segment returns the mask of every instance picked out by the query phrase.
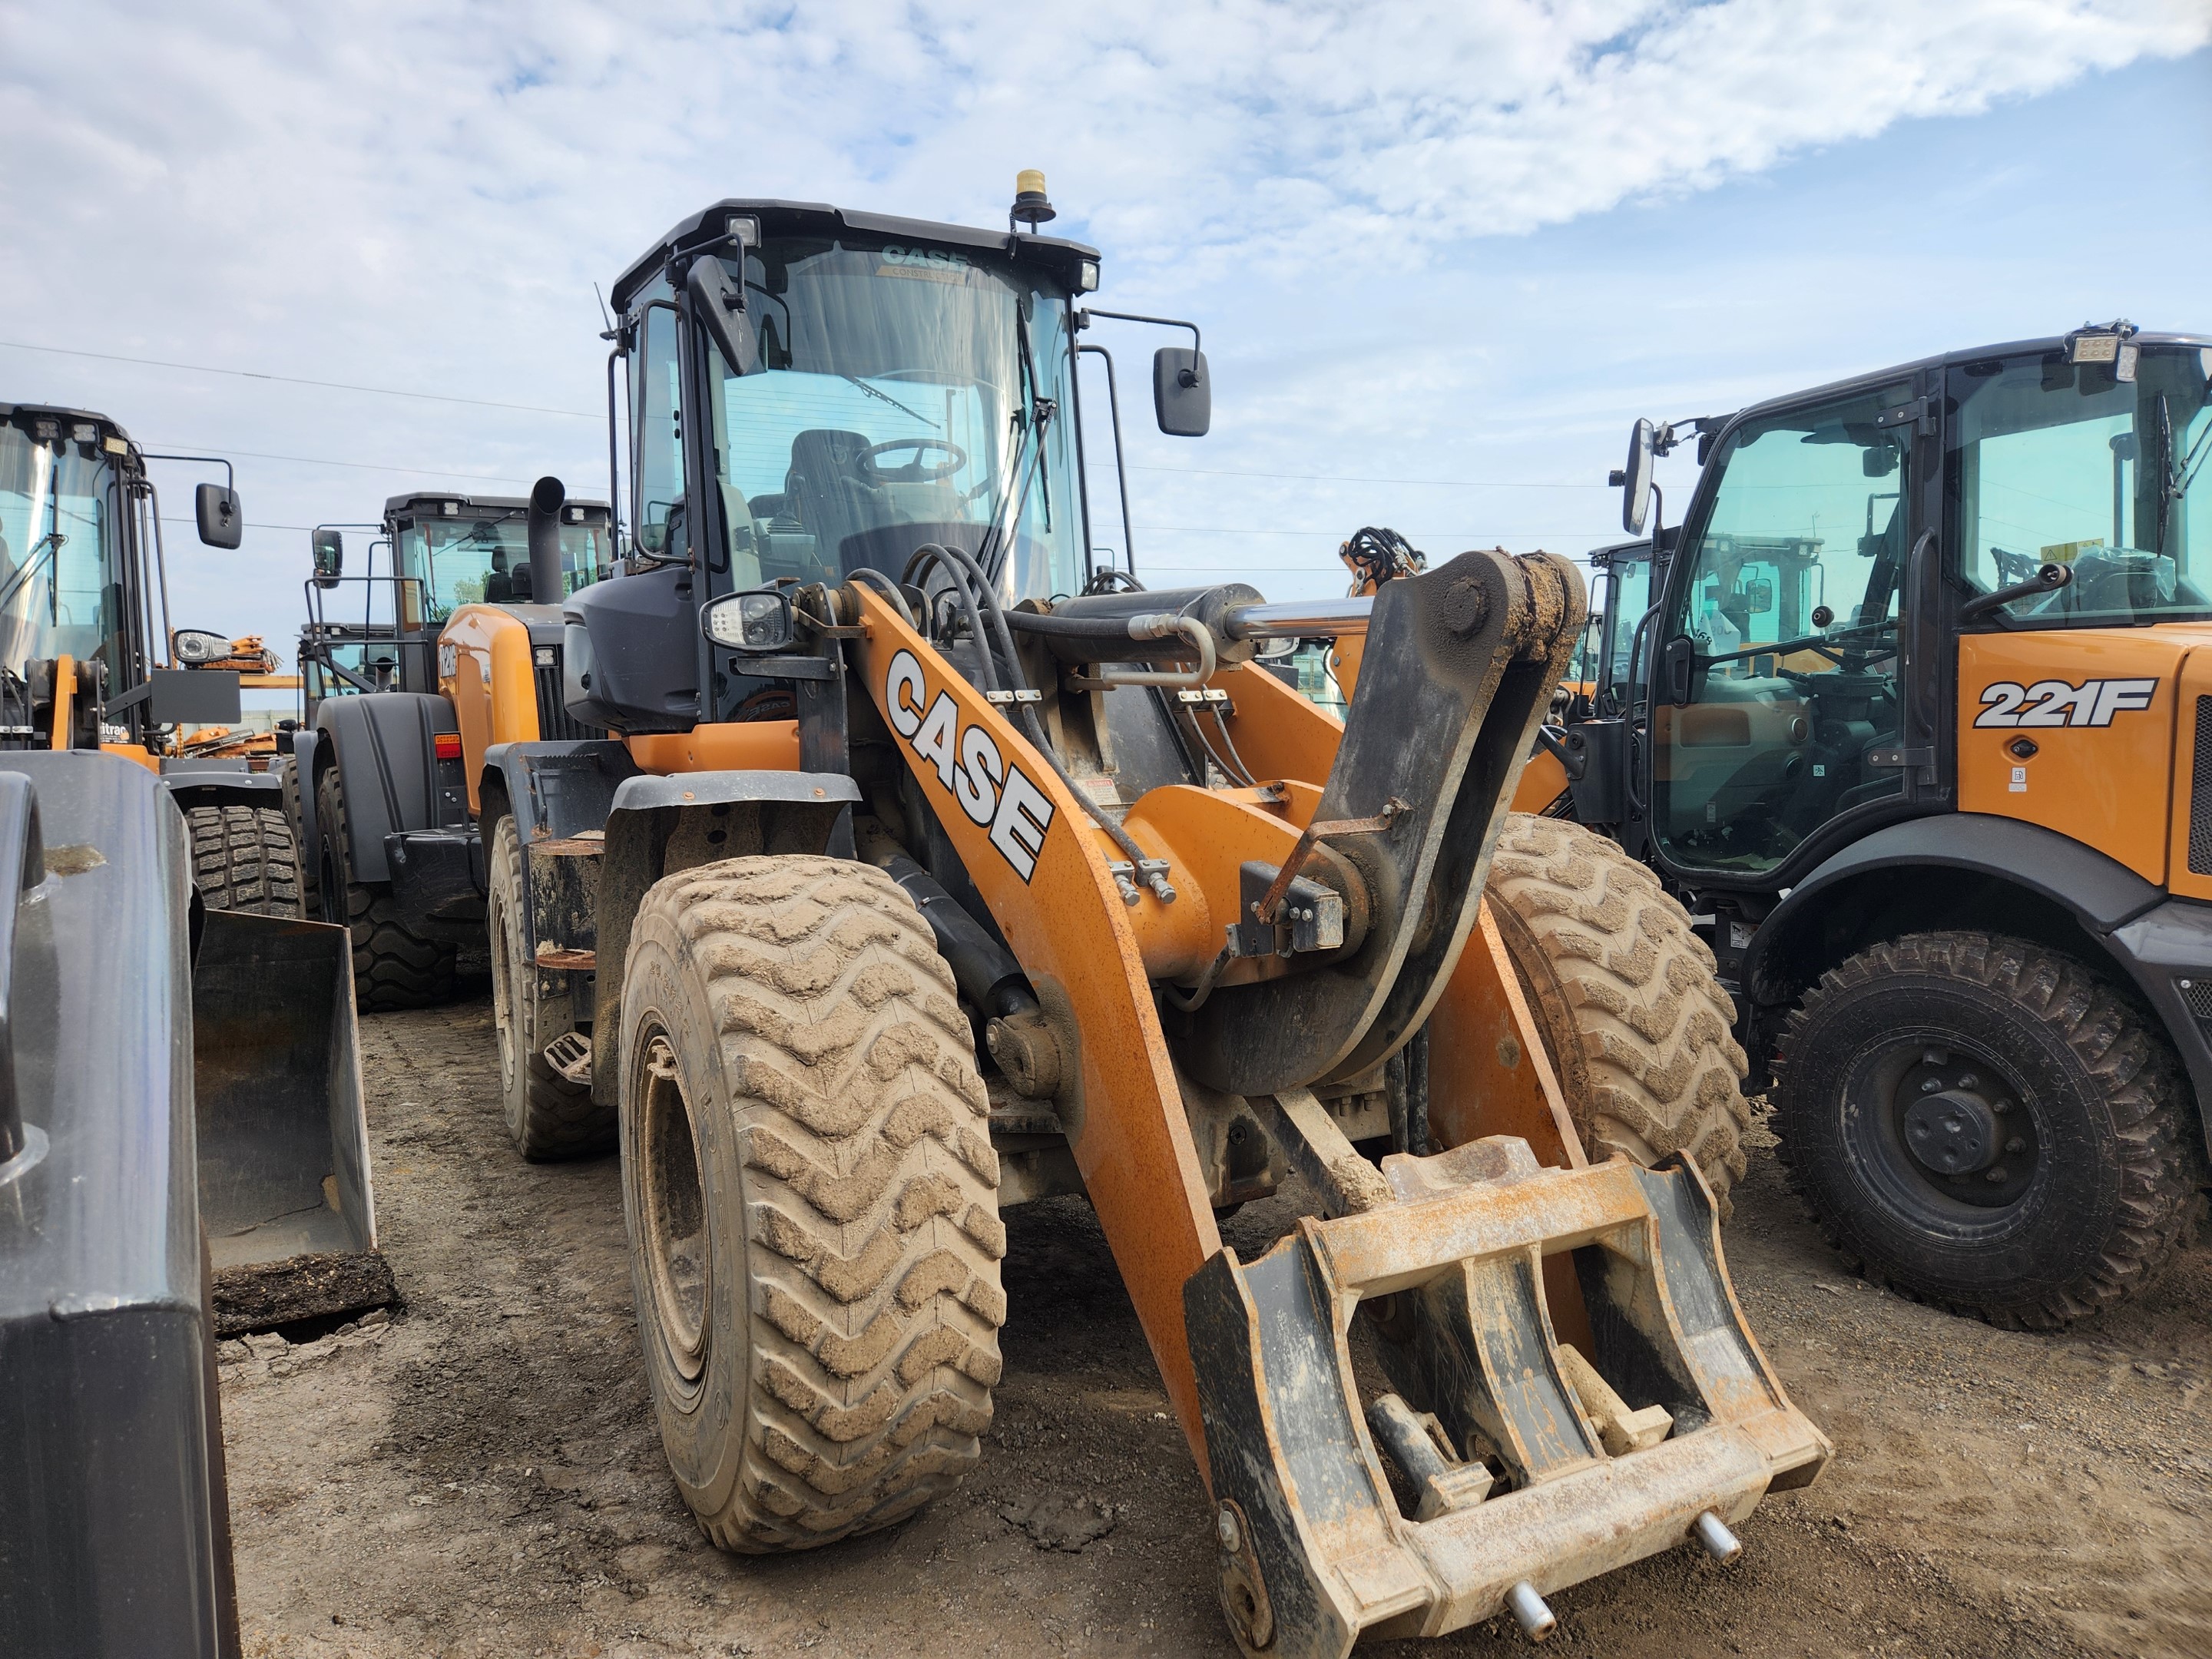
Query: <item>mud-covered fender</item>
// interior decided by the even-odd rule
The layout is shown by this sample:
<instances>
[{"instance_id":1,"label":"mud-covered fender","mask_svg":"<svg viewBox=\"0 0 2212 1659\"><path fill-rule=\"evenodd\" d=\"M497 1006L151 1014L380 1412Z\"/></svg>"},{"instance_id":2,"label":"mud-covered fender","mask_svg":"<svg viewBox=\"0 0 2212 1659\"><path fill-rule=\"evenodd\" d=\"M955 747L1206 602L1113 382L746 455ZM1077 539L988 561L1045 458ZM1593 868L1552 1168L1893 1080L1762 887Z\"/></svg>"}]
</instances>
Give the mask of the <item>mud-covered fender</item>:
<instances>
[{"instance_id":1,"label":"mud-covered fender","mask_svg":"<svg viewBox=\"0 0 2212 1659\"><path fill-rule=\"evenodd\" d=\"M863 799L855 779L842 774L772 770L732 770L631 776L617 788L605 823L605 851L597 873L595 949L599 969L595 989L594 1030L611 1061L614 1034L619 1031L623 967L633 921L648 888L668 873L726 858L769 854L854 855L851 811ZM594 1061L593 1098L602 1103L614 1103L619 1083L619 1066Z\"/></svg>"}]
</instances>

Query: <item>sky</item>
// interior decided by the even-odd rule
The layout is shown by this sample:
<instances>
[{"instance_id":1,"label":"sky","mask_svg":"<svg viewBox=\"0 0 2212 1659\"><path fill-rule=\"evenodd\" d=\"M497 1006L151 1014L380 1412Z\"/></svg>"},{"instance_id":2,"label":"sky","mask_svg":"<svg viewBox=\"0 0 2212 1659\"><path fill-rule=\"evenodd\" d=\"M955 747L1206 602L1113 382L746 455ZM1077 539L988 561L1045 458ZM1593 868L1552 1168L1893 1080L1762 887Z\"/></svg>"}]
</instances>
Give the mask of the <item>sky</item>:
<instances>
[{"instance_id":1,"label":"sky","mask_svg":"<svg viewBox=\"0 0 2212 1659\"><path fill-rule=\"evenodd\" d=\"M175 623L262 635L289 661L313 525L375 520L387 494L434 487L517 495L549 471L580 497L606 493L605 348L595 295L678 218L725 196L776 197L983 225L1002 224L1018 168L1043 168L1066 234L1104 251L1101 306L1200 321L1214 384L1212 434L1184 441L1152 431L1142 388L1154 331L1101 323L1123 369L1133 526L1117 525L1103 423L1091 431L1094 531L1156 587L1237 578L1280 599L1342 591L1335 546L1360 525L1391 525L1436 557L1480 544L1577 553L1620 538L1618 495L1604 487L1635 418L1699 416L1936 350L2047 334L2123 314L2149 328L2212 330L2212 0L1975 0L1872 8L1861 0L1534 0L1388 4L1132 0L1092 16L944 0L755 6L638 0L625 3L0 3L0 402L49 401L108 413L148 448L230 457L250 526L241 550L219 554L171 526ZM155 472L173 515L206 469L164 461ZM1686 446L1659 473L1677 505L1695 479Z\"/></svg>"}]
</instances>

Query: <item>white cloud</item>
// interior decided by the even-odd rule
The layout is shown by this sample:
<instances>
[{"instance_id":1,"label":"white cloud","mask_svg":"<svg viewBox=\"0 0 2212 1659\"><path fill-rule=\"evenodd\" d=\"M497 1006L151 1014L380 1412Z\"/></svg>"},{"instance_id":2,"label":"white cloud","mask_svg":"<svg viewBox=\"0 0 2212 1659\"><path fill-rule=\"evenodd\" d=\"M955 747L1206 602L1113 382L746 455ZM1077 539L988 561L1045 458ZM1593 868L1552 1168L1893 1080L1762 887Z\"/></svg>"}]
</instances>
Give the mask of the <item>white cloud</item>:
<instances>
[{"instance_id":1,"label":"white cloud","mask_svg":"<svg viewBox=\"0 0 2212 1659\"><path fill-rule=\"evenodd\" d=\"M0 3L0 337L593 410L604 388L591 294L678 216L721 194L769 193L986 223L1002 216L1016 167L1046 167L1069 229L1109 248L1117 298L1172 304L1236 284L1242 301L1212 332L1273 392L1264 409L1224 400L1225 454L1346 425L1342 366L1357 363L1368 438L1332 439L1346 453L1461 430L1471 387L1494 382L1501 343L1465 337L1409 351L1412 298L1351 319L1300 307L1328 280L1380 282L1454 261L1501 267L1511 237L1639 200L1676 198L1922 116L1968 114L2144 58L2185 54L2212 37L2202 0L1956 0L1943 5L1869 7L1861 0L1494 0L1492 4L1131 3L1074 16L1031 6L860 0L837 6L547 3L531 6ZM153 438L526 477L551 463L587 480L604 467L604 434L589 424L149 373L0 351L0 393L95 402ZM362 517L408 478L266 466L244 472L256 521ZM252 592L206 596L263 608L271 633L289 634L303 538L254 540ZM1217 485L1206 506L1161 507L1186 523L1228 522L1237 486ZM1252 334L1308 326L1293 353Z\"/></svg>"}]
</instances>

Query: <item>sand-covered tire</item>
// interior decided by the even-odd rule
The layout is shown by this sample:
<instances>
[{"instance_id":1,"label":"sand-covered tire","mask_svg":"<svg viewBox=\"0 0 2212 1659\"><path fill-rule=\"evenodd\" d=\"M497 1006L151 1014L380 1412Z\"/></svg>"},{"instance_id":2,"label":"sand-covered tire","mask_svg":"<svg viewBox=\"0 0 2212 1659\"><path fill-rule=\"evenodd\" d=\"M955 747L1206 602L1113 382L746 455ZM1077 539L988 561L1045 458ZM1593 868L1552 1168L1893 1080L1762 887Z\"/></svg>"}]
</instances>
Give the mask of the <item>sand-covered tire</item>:
<instances>
[{"instance_id":1,"label":"sand-covered tire","mask_svg":"<svg viewBox=\"0 0 2212 1659\"><path fill-rule=\"evenodd\" d=\"M581 1157L605 1151L616 1144L616 1108L594 1103L589 1085L573 1084L544 1060L544 1047L574 1027L572 998L565 990L548 994L529 953L523 915L523 862L520 836L513 816L502 811L493 830L486 910L495 1033L499 1048L502 1104L510 1137L525 1158L538 1161Z\"/></svg>"},{"instance_id":2,"label":"sand-covered tire","mask_svg":"<svg viewBox=\"0 0 2212 1659\"><path fill-rule=\"evenodd\" d=\"M454 989L456 951L453 945L421 937L403 921L386 884L356 881L352 873L343 787L335 765L320 773L316 787L319 844L317 884L323 920L349 928L357 1008L372 1012L428 1007L451 999Z\"/></svg>"},{"instance_id":3,"label":"sand-covered tire","mask_svg":"<svg viewBox=\"0 0 2212 1659\"><path fill-rule=\"evenodd\" d=\"M1751 1121L1741 1088L1747 1058L1731 1034L1733 1008L1716 978L1711 951L1693 933L1687 915L1649 871L1607 839L1571 821L1516 812L1509 816L1489 871L1486 895L1586 1152L1595 1162L1620 1152L1647 1167L1679 1151L1695 1163L1716 1195L1723 1218L1731 1214L1730 1190L1747 1169L1741 1139Z\"/></svg>"},{"instance_id":4,"label":"sand-covered tire","mask_svg":"<svg viewBox=\"0 0 2212 1659\"><path fill-rule=\"evenodd\" d=\"M231 805L192 807L185 812L191 840L194 883L207 908L294 918L303 917L299 856L295 839L283 812L276 808Z\"/></svg>"},{"instance_id":5,"label":"sand-covered tire","mask_svg":"<svg viewBox=\"0 0 2212 1659\"><path fill-rule=\"evenodd\" d=\"M1833 1245L1868 1279L1948 1311L2016 1328L2054 1329L2123 1301L2147 1284L2179 1245L2198 1201L2201 1142L2178 1060L2154 1023L2080 962L2056 950L2001 935L1961 931L1912 934L1875 945L1826 974L1793 1014L1784 1036L1773 1124L1791 1182Z\"/></svg>"},{"instance_id":6,"label":"sand-covered tire","mask_svg":"<svg viewBox=\"0 0 2212 1659\"><path fill-rule=\"evenodd\" d=\"M977 1460L1000 1369L997 1333L1005 1316L995 1156L969 1029L927 924L893 880L872 867L826 857L743 858L690 868L656 883L639 908L626 960L622 1016L620 1118L626 1220L646 1368L665 1449L680 1489L709 1536L724 1548L752 1554L799 1550L898 1522L953 1486Z\"/></svg>"}]
</instances>

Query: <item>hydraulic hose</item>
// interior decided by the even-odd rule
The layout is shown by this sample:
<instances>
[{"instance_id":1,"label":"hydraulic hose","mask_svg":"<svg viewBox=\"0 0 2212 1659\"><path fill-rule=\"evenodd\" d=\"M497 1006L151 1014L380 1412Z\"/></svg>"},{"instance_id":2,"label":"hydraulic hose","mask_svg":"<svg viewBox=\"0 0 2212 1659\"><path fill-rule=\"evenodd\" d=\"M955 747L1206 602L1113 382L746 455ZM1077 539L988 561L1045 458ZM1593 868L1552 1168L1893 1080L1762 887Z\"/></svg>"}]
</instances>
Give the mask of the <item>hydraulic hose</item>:
<instances>
[{"instance_id":1,"label":"hydraulic hose","mask_svg":"<svg viewBox=\"0 0 2212 1659\"><path fill-rule=\"evenodd\" d=\"M990 665L991 640L982 635L976 620L979 609L990 617L997 642L1003 649L1018 690L1023 678L1004 609L997 605L989 578L973 557L961 549L933 544L918 550L907 568L909 576L926 554L943 562L962 592L963 605L975 629L989 690L998 689ZM1046 733L1036 703L1017 703L1026 735L1083 810L1111 838L1136 872L1151 861L1140 845L1069 775ZM1157 869L1145 878L1162 903L1173 902L1175 890Z\"/></svg>"}]
</instances>

